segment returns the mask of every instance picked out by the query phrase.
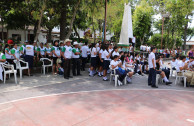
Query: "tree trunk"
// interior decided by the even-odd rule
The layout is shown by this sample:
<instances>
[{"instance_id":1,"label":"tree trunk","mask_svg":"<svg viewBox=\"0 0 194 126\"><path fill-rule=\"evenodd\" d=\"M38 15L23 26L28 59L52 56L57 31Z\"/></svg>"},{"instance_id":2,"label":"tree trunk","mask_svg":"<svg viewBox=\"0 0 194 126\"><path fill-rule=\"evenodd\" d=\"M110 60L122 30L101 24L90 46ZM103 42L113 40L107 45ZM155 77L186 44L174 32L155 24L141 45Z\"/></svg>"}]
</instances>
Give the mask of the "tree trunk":
<instances>
[{"instance_id":1,"label":"tree trunk","mask_svg":"<svg viewBox=\"0 0 194 126\"><path fill-rule=\"evenodd\" d=\"M34 35L33 42L35 40L35 36L37 33L38 25L38 21L36 21L34 25L34 30L33 31ZM28 41L30 41L30 37L28 37ZM30 33L30 31L28 30L29 35Z\"/></svg>"},{"instance_id":2,"label":"tree trunk","mask_svg":"<svg viewBox=\"0 0 194 126\"><path fill-rule=\"evenodd\" d=\"M52 38L52 28L49 28L48 31L48 38L47 43L51 43L51 38L52 40L51 36Z\"/></svg>"},{"instance_id":3,"label":"tree trunk","mask_svg":"<svg viewBox=\"0 0 194 126\"><path fill-rule=\"evenodd\" d=\"M183 50L187 49L186 48L187 35L188 23L188 21L187 21L185 26L184 29L184 43ZM188 20L188 14L186 17L186 20Z\"/></svg>"},{"instance_id":4,"label":"tree trunk","mask_svg":"<svg viewBox=\"0 0 194 126\"><path fill-rule=\"evenodd\" d=\"M2 42L4 39L4 32L3 29L4 31L3 19L2 20Z\"/></svg>"},{"instance_id":5,"label":"tree trunk","mask_svg":"<svg viewBox=\"0 0 194 126\"><path fill-rule=\"evenodd\" d=\"M67 19L67 11L66 6L61 10L60 21L60 40L65 40L66 33L66 29L67 25L66 27L67 23L66 21Z\"/></svg>"},{"instance_id":6,"label":"tree trunk","mask_svg":"<svg viewBox=\"0 0 194 126\"><path fill-rule=\"evenodd\" d=\"M7 27L7 39L6 37L7 41L9 37L8 38L9 34L9 29Z\"/></svg>"},{"instance_id":7,"label":"tree trunk","mask_svg":"<svg viewBox=\"0 0 194 126\"><path fill-rule=\"evenodd\" d=\"M44 10L46 5L45 6L46 0L45 1L43 0L43 4L42 8L40 12L40 18L38 22L37 34L36 32L34 40L35 41L37 42L38 41L38 37L40 33L41 25L43 14Z\"/></svg>"},{"instance_id":8,"label":"tree trunk","mask_svg":"<svg viewBox=\"0 0 194 126\"><path fill-rule=\"evenodd\" d=\"M81 41L79 33L78 33L75 25L73 23L73 28L75 32L77 37L78 37L80 43L80 41Z\"/></svg>"},{"instance_id":9,"label":"tree trunk","mask_svg":"<svg viewBox=\"0 0 194 126\"><path fill-rule=\"evenodd\" d=\"M174 45L173 48L177 47L176 46L176 31L174 37L175 37L174 41Z\"/></svg>"},{"instance_id":10,"label":"tree trunk","mask_svg":"<svg viewBox=\"0 0 194 126\"><path fill-rule=\"evenodd\" d=\"M72 32L72 29L75 18L78 8L80 4L80 0L79 0L74 9L73 15L70 23L70 26L67 36L64 38L68 39L70 36Z\"/></svg>"}]
</instances>

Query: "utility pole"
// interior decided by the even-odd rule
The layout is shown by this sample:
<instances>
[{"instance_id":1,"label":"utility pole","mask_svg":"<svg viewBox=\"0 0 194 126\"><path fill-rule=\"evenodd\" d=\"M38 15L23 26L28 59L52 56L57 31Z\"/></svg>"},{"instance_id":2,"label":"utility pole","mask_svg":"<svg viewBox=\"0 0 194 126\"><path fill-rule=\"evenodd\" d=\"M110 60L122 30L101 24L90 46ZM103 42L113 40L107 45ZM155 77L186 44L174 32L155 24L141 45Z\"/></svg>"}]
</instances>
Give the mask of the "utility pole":
<instances>
[{"instance_id":1,"label":"utility pole","mask_svg":"<svg viewBox=\"0 0 194 126\"><path fill-rule=\"evenodd\" d=\"M163 46L163 33L164 21L164 16L162 19L162 32L161 45L161 50Z\"/></svg>"},{"instance_id":2,"label":"utility pole","mask_svg":"<svg viewBox=\"0 0 194 126\"><path fill-rule=\"evenodd\" d=\"M104 29L104 42L106 42L106 25L107 13L107 0L105 0L105 16Z\"/></svg>"}]
</instances>

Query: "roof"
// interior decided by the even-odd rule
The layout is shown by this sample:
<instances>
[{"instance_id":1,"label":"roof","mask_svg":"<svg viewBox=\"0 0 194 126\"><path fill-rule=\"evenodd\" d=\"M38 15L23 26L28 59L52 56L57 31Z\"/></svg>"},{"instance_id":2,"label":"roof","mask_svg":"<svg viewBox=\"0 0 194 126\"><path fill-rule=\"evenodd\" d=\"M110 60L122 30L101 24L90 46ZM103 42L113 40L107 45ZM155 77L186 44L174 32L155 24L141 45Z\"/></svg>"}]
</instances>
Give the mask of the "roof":
<instances>
[{"instance_id":1,"label":"roof","mask_svg":"<svg viewBox=\"0 0 194 126\"><path fill-rule=\"evenodd\" d=\"M194 45L194 41L189 41L185 43L187 44L185 45Z\"/></svg>"}]
</instances>

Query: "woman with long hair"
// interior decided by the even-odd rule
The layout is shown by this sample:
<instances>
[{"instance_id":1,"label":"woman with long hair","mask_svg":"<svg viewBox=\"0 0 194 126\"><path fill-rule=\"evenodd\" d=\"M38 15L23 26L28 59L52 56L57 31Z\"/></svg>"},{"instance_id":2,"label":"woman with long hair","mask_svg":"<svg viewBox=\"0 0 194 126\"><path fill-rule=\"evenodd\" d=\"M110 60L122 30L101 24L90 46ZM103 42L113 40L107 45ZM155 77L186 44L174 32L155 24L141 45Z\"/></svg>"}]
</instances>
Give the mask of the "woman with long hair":
<instances>
[{"instance_id":1,"label":"woman with long hair","mask_svg":"<svg viewBox=\"0 0 194 126\"><path fill-rule=\"evenodd\" d=\"M103 79L104 81L108 81L107 74L107 70L109 70L110 60L111 52L109 52L109 47L111 46L107 45L106 44L105 49L103 52L104 57L103 70L104 68L103 75Z\"/></svg>"},{"instance_id":2,"label":"woman with long hair","mask_svg":"<svg viewBox=\"0 0 194 126\"><path fill-rule=\"evenodd\" d=\"M96 44L94 43L92 43L91 48L91 63L90 72L89 76L93 77L96 71L95 72L96 64L96 59L97 53Z\"/></svg>"},{"instance_id":3,"label":"woman with long hair","mask_svg":"<svg viewBox=\"0 0 194 126\"><path fill-rule=\"evenodd\" d=\"M99 53L100 62L99 66L100 66L98 71L98 75L99 77L103 76L103 67L104 57L103 53L105 46L106 45L102 45L100 50Z\"/></svg>"}]
</instances>

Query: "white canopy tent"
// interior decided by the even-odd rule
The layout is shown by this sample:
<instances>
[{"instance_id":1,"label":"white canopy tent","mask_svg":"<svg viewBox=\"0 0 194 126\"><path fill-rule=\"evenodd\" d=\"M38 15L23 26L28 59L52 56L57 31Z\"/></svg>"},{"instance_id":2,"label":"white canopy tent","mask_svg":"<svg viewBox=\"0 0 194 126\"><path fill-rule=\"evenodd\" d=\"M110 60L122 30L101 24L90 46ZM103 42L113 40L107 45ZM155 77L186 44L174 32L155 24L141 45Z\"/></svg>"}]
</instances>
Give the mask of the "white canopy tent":
<instances>
[{"instance_id":1,"label":"white canopy tent","mask_svg":"<svg viewBox=\"0 0 194 126\"><path fill-rule=\"evenodd\" d=\"M124 10L124 14L122 23L122 27L121 31L120 38L118 45L123 46L129 46L129 38L133 38L133 34L132 21L131 8L130 4L131 3L127 4L125 2L124 7L125 5Z\"/></svg>"}]
</instances>

